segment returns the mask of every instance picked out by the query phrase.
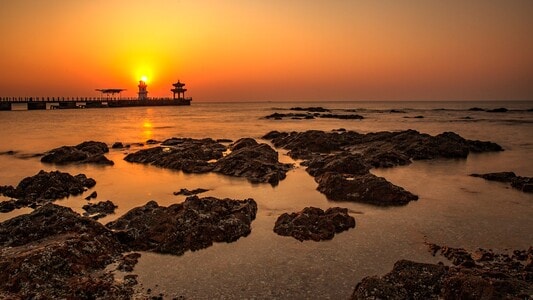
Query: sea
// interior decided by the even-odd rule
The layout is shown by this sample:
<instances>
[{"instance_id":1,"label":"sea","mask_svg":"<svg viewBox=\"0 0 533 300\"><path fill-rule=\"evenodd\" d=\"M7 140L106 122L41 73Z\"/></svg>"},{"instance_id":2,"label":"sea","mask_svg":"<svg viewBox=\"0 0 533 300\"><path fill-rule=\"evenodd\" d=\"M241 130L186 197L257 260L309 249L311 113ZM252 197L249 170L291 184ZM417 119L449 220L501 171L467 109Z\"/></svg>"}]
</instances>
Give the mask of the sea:
<instances>
[{"instance_id":1,"label":"sea","mask_svg":"<svg viewBox=\"0 0 533 300\"><path fill-rule=\"evenodd\" d=\"M533 247L533 195L521 192L504 183L492 182L468 176L472 173L512 171L521 176L533 177L533 101L333 102L304 102L210 103L193 101L192 106L53 110L28 111L19 106L16 111L0 111L0 185L17 185L21 180L42 170L57 170L74 174L83 173L97 181L96 186L83 194L54 202L81 213L87 194L97 190L97 201L111 200L118 206L116 213L99 220L104 224L119 217L131 209L153 200L164 206L184 201L185 197L172 194L181 189L204 188L210 190L200 196L239 199L253 198L258 204L258 213L250 235L232 243L217 243L209 248L177 256L143 252L133 273L138 275L139 288L167 298L182 297L189 299L235 298L348 299L358 281L367 276L382 276L391 270L395 262L402 259L433 263L448 263L444 258L431 256L426 243L460 247L473 251L480 247L502 252ZM123 161L125 154L149 147L145 141L152 139L161 141L173 137L228 139L251 137L266 143L261 137L271 131L335 130L341 128L362 133L412 129L433 135L451 130L467 139L491 141L500 144L506 151L494 153L471 154L465 159L440 159L414 162L410 165L384 169L375 169L371 172L419 196L418 200L401 207L380 207L359 203L330 201L316 189L317 184L300 163L288 157L285 149L277 149L280 161L295 164L279 185L253 184L244 179L217 174L191 174ZM355 228L337 235L329 242L300 241L275 234L273 228L277 217L286 212L297 212L308 206L327 208L337 206L348 208L357 223ZM74 145L90 140L105 142L110 146L115 142L133 145L128 149L111 149L107 156L116 163L112 166L43 164L36 155L63 145ZM305 120L274 120L263 118L273 113L291 113L290 107L319 107L331 109L333 114L354 113L364 116L362 120L317 119ZM28 207L0 215L0 222L32 211ZM484 110L504 107L509 111L495 114ZM485 111L469 110L478 107Z\"/></svg>"}]
</instances>

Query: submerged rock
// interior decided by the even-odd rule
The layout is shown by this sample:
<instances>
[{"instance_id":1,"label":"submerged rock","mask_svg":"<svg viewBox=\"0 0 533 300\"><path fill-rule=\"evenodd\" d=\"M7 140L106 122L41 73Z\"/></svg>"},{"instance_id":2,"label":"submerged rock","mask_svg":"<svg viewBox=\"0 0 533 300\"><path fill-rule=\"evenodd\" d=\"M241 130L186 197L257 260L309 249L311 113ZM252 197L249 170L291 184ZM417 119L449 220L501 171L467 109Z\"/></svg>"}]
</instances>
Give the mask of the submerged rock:
<instances>
[{"instance_id":1,"label":"submerged rock","mask_svg":"<svg viewBox=\"0 0 533 300\"><path fill-rule=\"evenodd\" d=\"M475 177L480 177L490 181L494 181L510 183L512 187L521 191L529 193L533 193L533 178L527 177L518 176L513 172L496 172L498 173L476 174L469 175Z\"/></svg>"},{"instance_id":2,"label":"submerged rock","mask_svg":"<svg viewBox=\"0 0 533 300\"><path fill-rule=\"evenodd\" d=\"M83 193L85 189L93 187L96 183L94 179L88 178L83 174L79 174L75 176L57 171L48 172L41 170L37 175L23 179L15 188L11 186L5 186L0 188L0 193L8 197L18 199L15 203L17 208L27 206L33 207L42 205L46 203L72 195L77 195Z\"/></svg>"},{"instance_id":3,"label":"submerged rock","mask_svg":"<svg viewBox=\"0 0 533 300\"><path fill-rule=\"evenodd\" d=\"M195 195L209 191L208 189L199 188L191 190L185 189L187 188L183 188L179 190L181 191L175 192L172 194L177 195L181 195L190 196Z\"/></svg>"},{"instance_id":4,"label":"submerged rock","mask_svg":"<svg viewBox=\"0 0 533 300\"><path fill-rule=\"evenodd\" d=\"M121 241L134 251L150 251L180 255L189 250L193 251L209 247L215 242L233 242L241 237L246 236L251 232L251 223L255 218L257 210L257 203L252 199L241 200L219 199L211 197L201 198L193 196L187 198L185 202L167 207L159 206L154 200L141 207L134 208L115 221L108 223L107 227L114 230Z\"/></svg>"},{"instance_id":5,"label":"submerged rock","mask_svg":"<svg viewBox=\"0 0 533 300\"><path fill-rule=\"evenodd\" d=\"M207 139L173 138L164 141L160 146L152 148L139 150L138 152L128 154L124 159L129 162L149 164L165 168L180 170L189 173L203 173L211 171L214 165L208 161L220 159L227 147L211 139Z\"/></svg>"},{"instance_id":6,"label":"submerged rock","mask_svg":"<svg viewBox=\"0 0 533 300\"><path fill-rule=\"evenodd\" d=\"M181 170L190 173L196 173L215 172L230 176L243 177L255 183L270 183L274 185L284 178L291 165L279 163L277 152L266 144L260 144L250 138L243 138L230 145L231 153L225 156L222 154L227 150L225 146L211 139L196 140L185 138L173 138L162 142L168 147L156 147L148 149L144 149L126 156L125 161L150 164L166 168Z\"/></svg>"},{"instance_id":7,"label":"submerged rock","mask_svg":"<svg viewBox=\"0 0 533 300\"><path fill-rule=\"evenodd\" d=\"M369 173L370 167L390 167L409 164L413 160L444 158L466 158L470 152L503 151L500 145L490 142L467 140L452 132L447 132L434 136L420 133L414 130L410 130L395 132L381 132L362 134L351 131L342 131L326 132L314 130L302 132L293 132L289 133L273 131L262 137L271 141L275 146L289 150L288 154L295 159L305 159L302 165L308 166L307 171L314 177L318 184L318 190L325 194L330 200L353 201L368 203L376 205L402 205L419 198L401 188L390 183L383 178L375 176Z\"/></svg>"},{"instance_id":8,"label":"submerged rock","mask_svg":"<svg viewBox=\"0 0 533 300\"><path fill-rule=\"evenodd\" d=\"M333 238L335 234L355 227L355 219L348 215L348 209L338 207L330 208L325 211L319 208L311 207L305 207L301 212L291 214L285 213L280 216L275 223L274 230L278 235L287 236L291 236L300 241L309 240L319 241L322 240L329 240Z\"/></svg>"},{"instance_id":9,"label":"submerged rock","mask_svg":"<svg viewBox=\"0 0 533 300\"><path fill-rule=\"evenodd\" d=\"M47 204L26 215L16 217L0 224L0 265L3 269L0 273L0 297L28 298L37 299L62 298L100 298L129 299L133 293L133 289L125 284L116 281L111 273L105 272L104 268L120 256L123 248L111 231L96 221L81 216L70 209L52 204Z\"/></svg>"},{"instance_id":10,"label":"submerged rock","mask_svg":"<svg viewBox=\"0 0 533 300\"><path fill-rule=\"evenodd\" d=\"M259 144L254 139L246 138L239 140L230 146L232 152L226 156L218 160L214 165L213 172L221 173L227 175L239 177L244 177L254 183L269 183L275 186L281 180L286 177L286 172L291 168L291 164L283 164L278 161L278 153L267 144Z\"/></svg>"},{"instance_id":11,"label":"submerged rock","mask_svg":"<svg viewBox=\"0 0 533 300\"><path fill-rule=\"evenodd\" d=\"M114 212L117 207L114 203L109 200L105 201L101 201L95 204L90 203L83 206L82 209L86 211L85 216L90 216L94 219L96 220L104 217L108 215L109 214L114 214Z\"/></svg>"},{"instance_id":12,"label":"submerged rock","mask_svg":"<svg viewBox=\"0 0 533 300\"><path fill-rule=\"evenodd\" d=\"M352 299L528 299L533 292L533 269L529 267L531 263L528 259L533 259L533 246L526 250L515 250L512 255L495 253L490 250L478 249L474 254L461 248L443 247L429 243L430 249L434 255L439 251L444 256L452 261L454 266L448 267L441 264L427 264L404 260L397 261L392 271L381 278L373 276L364 278L355 288Z\"/></svg>"},{"instance_id":13,"label":"submerged rock","mask_svg":"<svg viewBox=\"0 0 533 300\"><path fill-rule=\"evenodd\" d=\"M330 112L330 110L326 108L320 107L293 107L289 109L295 111L300 111L317 112Z\"/></svg>"},{"instance_id":14,"label":"submerged rock","mask_svg":"<svg viewBox=\"0 0 533 300\"><path fill-rule=\"evenodd\" d=\"M81 163L89 163L107 165L112 165L115 163L103 155L109 151L109 148L105 143L92 141L87 141L75 146L64 146L47 151L41 159L41 162L58 164Z\"/></svg>"},{"instance_id":15,"label":"submerged rock","mask_svg":"<svg viewBox=\"0 0 533 300\"><path fill-rule=\"evenodd\" d=\"M327 196L329 200L359 202L383 206L405 205L411 201L419 199L419 197L393 184L382 178L369 173L362 175L347 175L331 172L327 172L315 178L318 183L318 190Z\"/></svg>"}]
</instances>

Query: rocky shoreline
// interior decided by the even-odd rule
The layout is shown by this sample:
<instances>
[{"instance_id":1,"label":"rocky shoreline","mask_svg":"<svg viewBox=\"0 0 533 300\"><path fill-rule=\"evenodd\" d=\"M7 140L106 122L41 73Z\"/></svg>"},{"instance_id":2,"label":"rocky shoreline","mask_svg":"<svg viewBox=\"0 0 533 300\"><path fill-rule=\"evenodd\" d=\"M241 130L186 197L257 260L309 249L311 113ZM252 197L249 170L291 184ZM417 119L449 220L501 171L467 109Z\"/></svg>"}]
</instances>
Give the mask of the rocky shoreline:
<instances>
[{"instance_id":1,"label":"rocky shoreline","mask_svg":"<svg viewBox=\"0 0 533 300\"><path fill-rule=\"evenodd\" d=\"M183 189L173 194L187 196L183 202L164 207L153 201L132 209L117 219L104 225L96 220L114 212L117 206L109 200L83 205L84 216L51 202L62 198L80 194L95 186L97 181L83 174L73 175L56 171L40 173L24 179L16 186L0 186L0 194L12 199L0 202L0 213L31 206L35 211L0 223L0 265L5 272L0 273L0 298L110 298L117 299L148 298L147 294L138 291L136 275L132 273L141 254L133 251L145 251L175 255L207 248L216 243L230 243L250 235L258 208L254 199L238 200L196 196L208 189ZM262 137L278 149L286 149L291 158L301 160L301 164L317 183L317 190L333 201L348 201L380 206L401 206L417 200L418 196L370 172L374 168L388 168L409 164L414 160L449 159L465 159L471 153L504 151L502 147L492 142L468 140L450 131L434 136L411 130L362 134L353 131L339 130L329 132L310 130L303 132L271 132ZM498 254L482 248L475 252L429 244L430 249L434 255L438 253L450 260L453 265L425 264L403 260L396 263L392 271L383 277L365 277L355 288L352 299L431 299L465 297L475 299L511 297L520 298L533 294L533 248L514 251L512 255ZM125 161L194 173L213 172L229 176L246 178L250 183L278 185L294 165L279 162L278 152L268 144L259 142L252 138L242 138L237 141L183 138L171 138L161 142L152 140L150 147L125 155ZM274 224L273 233L300 241L325 241L344 231L355 228L357 222L343 207L331 207L325 210L314 207L305 207L300 212L281 213ZM112 165L104 155L109 149L105 143L89 141L75 146L65 146L48 151L40 160L45 163L64 164L94 163ZM471 175L509 183L514 187L525 192L531 192L531 178L516 176L513 172ZM313 113L330 113L323 108L295 108L291 110ZM115 144L112 149L124 149L124 145ZM97 198L94 190L86 199Z\"/></svg>"},{"instance_id":2,"label":"rocky shoreline","mask_svg":"<svg viewBox=\"0 0 533 300\"><path fill-rule=\"evenodd\" d=\"M429 248L433 255L440 254L452 262L452 266L447 266L441 263L437 264L420 263L407 260L401 260L396 262L392 271L381 277L372 276L364 278L356 286L351 299L357 300L364 299L530 299L533 294L533 246L526 250L513 250L512 254L498 253L485 249L478 249L474 252L470 252L464 249L428 244Z\"/></svg>"}]
</instances>

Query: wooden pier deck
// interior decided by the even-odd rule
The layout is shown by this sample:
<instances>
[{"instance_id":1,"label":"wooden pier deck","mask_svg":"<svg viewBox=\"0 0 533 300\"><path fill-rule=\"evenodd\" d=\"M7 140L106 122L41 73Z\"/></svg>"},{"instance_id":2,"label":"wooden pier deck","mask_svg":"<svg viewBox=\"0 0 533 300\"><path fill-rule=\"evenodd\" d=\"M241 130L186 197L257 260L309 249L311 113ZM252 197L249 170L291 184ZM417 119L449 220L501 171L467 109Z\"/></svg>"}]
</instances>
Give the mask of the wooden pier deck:
<instances>
[{"instance_id":1,"label":"wooden pier deck","mask_svg":"<svg viewBox=\"0 0 533 300\"><path fill-rule=\"evenodd\" d=\"M140 100L136 98L117 98L95 97L0 97L0 111L8 111L13 110L14 104L18 107L26 105L27 110L67 109L94 108L113 108L128 107L151 106L187 106L191 104L192 98L151 98Z\"/></svg>"}]
</instances>

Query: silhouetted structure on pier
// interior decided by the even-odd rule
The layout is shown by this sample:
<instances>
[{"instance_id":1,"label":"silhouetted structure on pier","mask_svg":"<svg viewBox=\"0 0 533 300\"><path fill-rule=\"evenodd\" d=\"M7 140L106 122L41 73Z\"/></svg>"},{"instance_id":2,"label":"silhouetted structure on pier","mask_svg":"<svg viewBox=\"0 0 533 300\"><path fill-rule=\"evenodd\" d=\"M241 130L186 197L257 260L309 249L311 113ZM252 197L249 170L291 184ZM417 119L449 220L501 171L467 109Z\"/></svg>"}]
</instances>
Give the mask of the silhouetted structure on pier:
<instances>
[{"instance_id":1,"label":"silhouetted structure on pier","mask_svg":"<svg viewBox=\"0 0 533 300\"><path fill-rule=\"evenodd\" d=\"M138 99L140 100L144 100L148 99L148 95L147 86L146 82L140 79L138 87L139 88L138 95Z\"/></svg>"},{"instance_id":2,"label":"silhouetted structure on pier","mask_svg":"<svg viewBox=\"0 0 533 300\"><path fill-rule=\"evenodd\" d=\"M185 96L185 91L187 91L188 90L184 88L185 84L180 82L178 79L178 82L173 84L174 87L175 88L170 90L173 92L173 99L176 99L176 93L178 96L177 100L178 99L186 99Z\"/></svg>"},{"instance_id":3,"label":"silhouetted structure on pier","mask_svg":"<svg viewBox=\"0 0 533 300\"><path fill-rule=\"evenodd\" d=\"M0 97L0 111L8 111L13 109L12 104L26 104L27 110L65 109L84 108L128 107L147 106L187 106L191 104L192 98L185 98L185 93L184 84L179 81L173 85L175 88L171 90L173 93L173 98L148 98L148 94L146 82L142 80L138 84L139 90L137 98L128 98L120 97L120 93L126 89L95 89L103 94L101 97ZM118 93L118 97L114 96Z\"/></svg>"}]
</instances>

